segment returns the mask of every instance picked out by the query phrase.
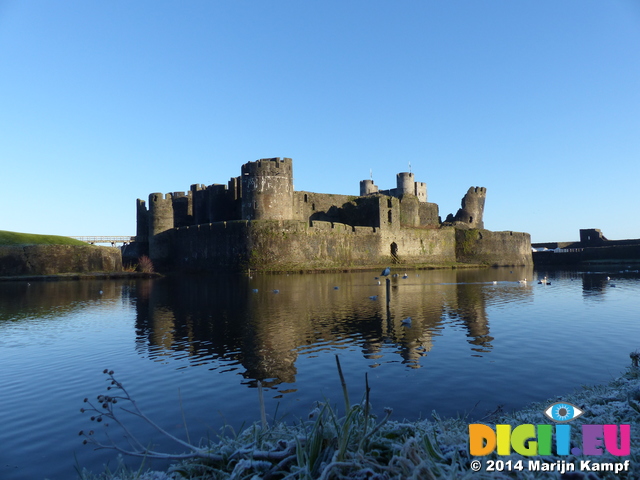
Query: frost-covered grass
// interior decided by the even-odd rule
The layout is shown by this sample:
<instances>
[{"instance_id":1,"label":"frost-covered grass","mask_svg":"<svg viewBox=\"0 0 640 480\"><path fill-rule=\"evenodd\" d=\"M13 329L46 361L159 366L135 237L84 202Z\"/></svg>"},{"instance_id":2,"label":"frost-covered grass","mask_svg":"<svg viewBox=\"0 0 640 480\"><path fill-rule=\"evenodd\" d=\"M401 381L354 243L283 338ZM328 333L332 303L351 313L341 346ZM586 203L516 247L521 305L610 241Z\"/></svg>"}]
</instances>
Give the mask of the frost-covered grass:
<instances>
[{"instance_id":1,"label":"frost-covered grass","mask_svg":"<svg viewBox=\"0 0 640 480\"><path fill-rule=\"evenodd\" d=\"M335 408L320 402L306 420L291 425L281 422L269 426L265 418L238 434L222 434L217 441L186 447L186 442L180 443L188 452L181 456L173 456L177 462L165 472L130 472L121 464L117 471L95 475L85 471L81 472L82 480L266 479L486 479L515 478L521 479L640 478L640 369L638 365L638 353L632 353L633 364L622 376L607 385L585 387L574 393L529 406L513 413L497 413L484 421L487 425L506 424L514 425L550 423L542 413L550 404L560 400L579 406L585 413L572 422L571 447L579 447L581 443L579 424L631 424L631 456L618 458L607 453L601 456L581 457L572 456L526 457L518 455L477 457L485 466L479 473L472 471L468 445L468 420L464 418L440 418L435 412L432 419L413 422L391 420L391 410L386 410L384 418L376 418L369 412L368 385L362 403L351 405L345 387L344 394L346 416L339 417ZM553 463L559 460L576 464L587 459L598 463L631 461L627 472L575 472L563 477L560 472L532 472L527 469L511 472L486 472L486 460L527 461L536 459ZM113 397L99 396L101 405L87 409L104 420L120 422L113 398L120 399L121 403L134 403L127 408L135 412L137 407L121 385L113 377L113 372L108 372L118 394ZM88 443L125 452L113 443L101 443L94 434L81 432ZM147 451L133 440L131 453L149 457L169 458L163 454ZM339 362L338 370L342 379Z\"/></svg>"}]
</instances>

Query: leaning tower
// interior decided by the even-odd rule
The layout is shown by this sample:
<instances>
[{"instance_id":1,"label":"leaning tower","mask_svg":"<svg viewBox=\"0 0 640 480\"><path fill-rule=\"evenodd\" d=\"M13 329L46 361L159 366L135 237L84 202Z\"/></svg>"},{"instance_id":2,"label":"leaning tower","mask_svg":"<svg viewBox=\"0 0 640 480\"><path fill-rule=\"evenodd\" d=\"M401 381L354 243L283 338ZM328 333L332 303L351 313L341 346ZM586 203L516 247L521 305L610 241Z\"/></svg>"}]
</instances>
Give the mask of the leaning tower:
<instances>
[{"instance_id":1,"label":"leaning tower","mask_svg":"<svg viewBox=\"0 0 640 480\"><path fill-rule=\"evenodd\" d=\"M292 160L288 158L271 158L269 159L262 159L244 164L241 170L242 199L241 203L242 219L247 220L288 220L293 218L293 187Z\"/></svg>"},{"instance_id":2,"label":"leaning tower","mask_svg":"<svg viewBox=\"0 0 640 480\"><path fill-rule=\"evenodd\" d=\"M464 225L470 228L484 229L483 217L486 194L486 188L482 187L470 187L463 198L461 207L456 214L454 220L460 224Z\"/></svg>"}]
</instances>

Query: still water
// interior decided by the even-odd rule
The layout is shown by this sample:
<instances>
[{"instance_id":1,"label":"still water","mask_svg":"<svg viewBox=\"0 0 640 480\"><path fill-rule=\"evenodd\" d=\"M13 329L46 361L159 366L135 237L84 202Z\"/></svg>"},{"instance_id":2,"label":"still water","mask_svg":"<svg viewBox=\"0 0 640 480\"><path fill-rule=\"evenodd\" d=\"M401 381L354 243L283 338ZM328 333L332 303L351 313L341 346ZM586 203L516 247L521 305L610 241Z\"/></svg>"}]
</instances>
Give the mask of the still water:
<instances>
[{"instance_id":1,"label":"still water","mask_svg":"<svg viewBox=\"0 0 640 480\"><path fill-rule=\"evenodd\" d=\"M640 348L640 275L623 267L595 272L567 271L535 271L526 268L413 271L392 278L389 303L386 307L384 278L380 287L373 272L335 274L173 277L150 280L0 282L0 479L76 479L75 466L100 472L108 461L113 467L116 453L83 446L78 431L97 427L81 410L84 398L106 393L105 368L112 369L148 416L181 438L214 437L223 425L236 429L259 419L258 379L264 387L268 417L293 422L305 416L319 399L343 406L335 355L339 356L353 401L361 399L367 373L375 411L392 406L395 420L429 417L434 409L441 415L468 414L470 419L479 419L500 405L507 411L590 384L605 382L618 375L629 363L629 352ZM181 451L147 426L132 423L141 440L168 451ZM121 439L121 434L110 426L112 438ZM551 285L537 283L546 274ZM411 326L401 321L410 316Z\"/></svg>"}]
</instances>

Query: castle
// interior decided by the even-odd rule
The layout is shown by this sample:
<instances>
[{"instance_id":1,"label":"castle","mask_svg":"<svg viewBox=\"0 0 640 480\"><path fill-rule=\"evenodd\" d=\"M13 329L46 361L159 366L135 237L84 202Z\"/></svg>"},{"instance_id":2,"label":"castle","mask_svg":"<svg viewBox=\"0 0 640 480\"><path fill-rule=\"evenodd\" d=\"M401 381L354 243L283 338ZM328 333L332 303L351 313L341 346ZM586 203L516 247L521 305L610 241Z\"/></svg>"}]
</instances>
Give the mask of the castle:
<instances>
[{"instance_id":1,"label":"castle","mask_svg":"<svg viewBox=\"0 0 640 480\"><path fill-rule=\"evenodd\" d=\"M457 213L441 221L437 204L427 202L427 184L414 181L413 173L398 173L395 188L381 191L372 180L360 181L360 196L353 196L297 191L293 189L293 161L289 158L269 158L243 164L240 177L231 178L227 184L192 185L189 192L151 193L148 206L143 200L137 200L137 235L132 247L136 255L147 252L158 268L187 271L234 270L247 269L270 270L299 270L381 265L389 263L443 265L462 263L494 265L532 265L530 237L527 233L489 231L484 229L483 216L487 189L479 187L469 188Z\"/></svg>"}]
</instances>

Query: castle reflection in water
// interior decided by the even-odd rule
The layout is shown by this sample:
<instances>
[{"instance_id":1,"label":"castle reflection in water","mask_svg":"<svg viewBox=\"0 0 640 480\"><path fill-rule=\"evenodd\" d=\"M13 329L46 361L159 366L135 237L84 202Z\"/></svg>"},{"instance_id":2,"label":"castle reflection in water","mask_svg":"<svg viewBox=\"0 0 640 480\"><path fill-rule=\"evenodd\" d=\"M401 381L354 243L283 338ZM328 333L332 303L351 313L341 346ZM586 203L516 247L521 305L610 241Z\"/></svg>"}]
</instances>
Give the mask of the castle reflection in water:
<instances>
[{"instance_id":1,"label":"castle reflection in water","mask_svg":"<svg viewBox=\"0 0 640 480\"><path fill-rule=\"evenodd\" d=\"M136 339L138 353L157 361L165 357L187 357L191 365L211 364L213 370L239 370L251 385L258 380L269 386L295 382L297 358L301 355L314 355L324 351L358 347L374 368L382 362L401 361L414 369L421 366L421 357L426 356L447 325L464 329L472 356L491 352L493 339L486 307L531 299L531 289L518 284L517 279L534 277L531 267L505 269L408 271L391 278L390 303L386 307L384 279L377 280L374 272L327 274L238 276L185 276L143 281L136 283ZM401 322L411 316L410 327Z\"/></svg>"}]
</instances>

